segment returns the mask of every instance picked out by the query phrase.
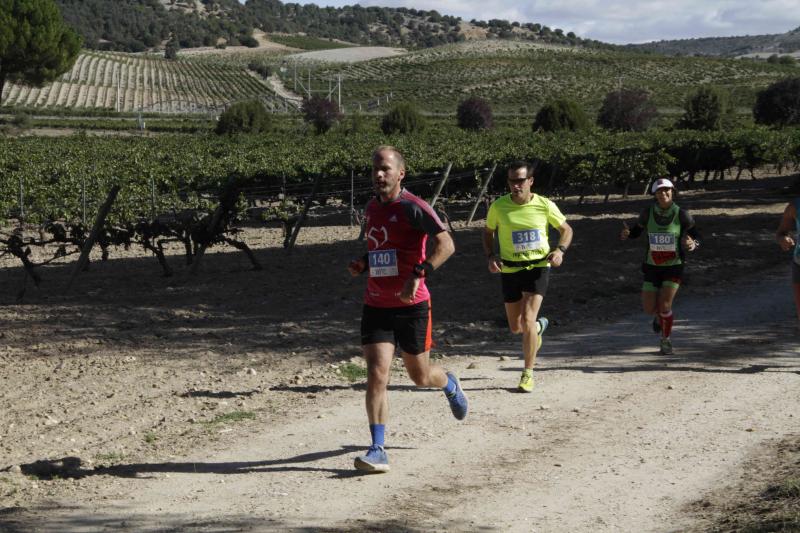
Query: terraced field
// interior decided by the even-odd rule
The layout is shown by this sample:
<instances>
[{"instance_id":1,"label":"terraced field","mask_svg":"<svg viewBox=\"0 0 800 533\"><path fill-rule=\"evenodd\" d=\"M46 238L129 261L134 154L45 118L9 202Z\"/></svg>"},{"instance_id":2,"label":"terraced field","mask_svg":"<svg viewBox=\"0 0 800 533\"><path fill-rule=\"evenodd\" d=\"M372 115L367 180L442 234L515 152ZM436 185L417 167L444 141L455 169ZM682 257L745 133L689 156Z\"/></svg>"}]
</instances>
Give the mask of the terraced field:
<instances>
[{"instance_id":1,"label":"terraced field","mask_svg":"<svg viewBox=\"0 0 800 533\"><path fill-rule=\"evenodd\" d=\"M210 112L231 101L249 98L261 98L269 105L279 107L283 104L266 83L239 67L184 60L168 61L161 58L130 54L83 52L71 70L52 83L40 88L9 84L4 88L2 101L4 105L31 108L67 108L80 109L103 108L122 112L147 111L170 113Z\"/></svg>"},{"instance_id":2,"label":"terraced field","mask_svg":"<svg viewBox=\"0 0 800 533\"><path fill-rule=\"evenodd\" d=\"M714 84L730 91L735 105L750 108L757 90L778 79L797 73L798 69L752 61L703 58L678 58L538 45L534 43L486 41L462 43L414 52L400 57L386 58L347 65L321 65L316 74L322 78L341 74L344 81L346 104L371 100L391 92L395 99L413 101L429 112L454 112L457 103L470 94L487 98L498 111L517 113L523 108L533 112L554 96L566 96L577 100L587 109L596 111L606 93L620 85L642 87L652 92L658 105L663 108L680 108L686 96L702 84Z\"/></svg>"},{"instance_id":3,"label":"terraced field","mask_svg":"<svg viewBox=\"0 0 800 533\"><path fill-rule=\"evenodd\" d=\"M728 90L736 107L750 109L757 91L778 79L800 73L797 67L744 59L684 58L563 47L512 41L473 41L412 52L404 55L346 63L315 61L273 51L188 56L176 61L133 54L84 52L71 70L55 82L38 90L9 84L3 94L4 105L39 108L104 108L118 111L187 112L212 112L227 102L256 97L273 109L285 109L288 104L268 83L247 71L252 61L271 65L287 87L294 87L294 70L286 65L302 65L303 75L311 68L313 90L326 94L341 74L344 109L380 110L389 94L394 99L414 102L427 112L452 114L460 101L473 94L490 100L496 112L510 114L532 114L553 97L564 96L574 99L590 112L597 110L606 93L620 86L641 87L650 91L661 110L679 110L687 95L703 84L712 84Z\"/></svg>"}]
</instances>

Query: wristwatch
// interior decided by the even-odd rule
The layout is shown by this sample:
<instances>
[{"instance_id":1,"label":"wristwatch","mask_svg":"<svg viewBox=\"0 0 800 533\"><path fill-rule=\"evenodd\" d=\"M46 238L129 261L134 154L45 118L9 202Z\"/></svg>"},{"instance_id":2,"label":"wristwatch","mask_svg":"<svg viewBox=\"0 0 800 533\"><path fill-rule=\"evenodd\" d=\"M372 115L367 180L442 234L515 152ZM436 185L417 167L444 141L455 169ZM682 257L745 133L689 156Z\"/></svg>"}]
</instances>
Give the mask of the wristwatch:
<instances>
[{"instance_id":1,"label":"wristwatch","mask_svg":"<svg viewBox=\"0 0 800 533\"><path fill-rule=\"evenodd\" d=\"M422 261L424 262L414 265L413 269L413 273L416 278L424 278L429 276L433 272L433 268L431 264L426 261Z\"/></svg>"},{"instance_id":2,"label":"wristwatch","mask_svg":"<svg viewBox=\"0 0 800 533\"><path fill-rule=\"evenodd\" d=\"M562 245L558 245L557 248L559 250L563 253L566 253L567 249L566 247Z\"/></svg>"}]
</instances>

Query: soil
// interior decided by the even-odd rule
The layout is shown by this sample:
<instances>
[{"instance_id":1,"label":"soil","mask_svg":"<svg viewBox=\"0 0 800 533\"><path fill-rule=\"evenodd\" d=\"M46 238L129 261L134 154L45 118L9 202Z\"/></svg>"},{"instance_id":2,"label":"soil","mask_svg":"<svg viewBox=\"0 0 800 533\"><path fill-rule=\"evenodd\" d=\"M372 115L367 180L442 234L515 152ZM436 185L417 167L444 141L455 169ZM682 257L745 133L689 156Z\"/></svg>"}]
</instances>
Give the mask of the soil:
<instances>
[{"instance_id":1,"label":"soil","mask_svg":"<svg viewBox=\"0 0 800 533\"><path fill-rule=\"evenodd\" d=\"M401 48L358 46L358 47L311 51L298 53L286 56L285 59L287 61L295 59L339 63L351 63L365 61L378 58L393 57L406 54L407 50Z\"/></svg>"},{"instance_id":2,"label":"soil","mask_svg":"<svg viewBox=\"0 0 800 533\"><path fill-rule=\"evenodd\" d=\"M68 260L43 269L43 284L35 289L11 259L0 260L0 531L427 531L678 531L701 528L725 514L725 507L696 505L734 497L724 489L743 476L770 479L775 462L753 458L772 456L779 443L798 436L800 368L797 322L789 288L789 260L772 238L796 175L710 183L709 190L683 192L676 201L695 215L703 237L700 249L690 256L686 279L675 304L674 356L660 356L648 319L638 310L643 241L618 241L622 220L632 221L649 198L591 197L580 207L574 197L556 199L576 232L563 266L553 273L542 313L551 319L535 372L536 388L530 396L514 393L521 367L519 338L507 332L497 277L487 273L480 245L482 222L454 223L457 253L431 280L436 361L458 374L471 402L466 421L453 420L440 391L415 389L397 360L392 377L387 447L393 471L382 475L360 475L351 464L370 441L364 409L364 381L345 378L351 364L363 366L357 339L364 278L350 278L345 265L365 248L343 215L314 218L300 233L295 250L287 253L278 227L243 228L241 237L253 247L265 269L255 272L242 252L221 247L207 254L197 275L190 274L176 248L170 259L177 275L165 279L155 259L135 249L115 251L108 262L95 261L67 288L74 264ZM447 212L456 221L466 218L461 207L448 203Z\"/></svg>"}]
</instances>

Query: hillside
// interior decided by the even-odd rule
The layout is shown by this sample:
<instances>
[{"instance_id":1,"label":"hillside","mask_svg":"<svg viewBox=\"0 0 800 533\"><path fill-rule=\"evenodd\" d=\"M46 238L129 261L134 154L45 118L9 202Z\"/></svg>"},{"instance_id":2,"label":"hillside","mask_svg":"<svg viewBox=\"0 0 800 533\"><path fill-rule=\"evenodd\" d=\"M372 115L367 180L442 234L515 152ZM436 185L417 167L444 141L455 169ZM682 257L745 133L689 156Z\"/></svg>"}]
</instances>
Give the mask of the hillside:
<instances>
[{"instance_id":1,"label":"hillside","mask_svg":"<svg viewBox=\"0 0 800 533\"><path fill-rule=\"evenodd\" d=\"M259 97L269 106L283 105L265 83L242 68L228 66L220 63L214 64L186 61L169 61L162 58L120 53L100 52L84 52L78 58L73 68L55 81L40 88L34 88L11 84L6 84L3 94L3 105L31 108L58 109L106 109L124 112L132 111L202 113L214 112L229 101Z\"/></svg>"},{"instance_id":2,"label":"hillside","mask_svg":"<svg viewBox=\"0 0 800 533\"><path fill-rule=\"evenodd\" d=\"M167 61L159 56L105 52L84 52L70 71L42 89L8 84L3 93L3 105L29 108L114 109L122 111L211 112L228 102L245 98L259 98L273 109L282 110L300 97L290 94L302 90L294 77L296 72L306 81L310 72L313 89L328 95L335 80L342 79L342 103L346 112L357 111L381 113L387 97L395 101L409 101L431 114L453 114L458 103L471 94L488 99L497 113L530 116L550 99L566 96L579 102L587 111L595 112L606 94L621 85L649 90L661 111L679 110L687 95L703 84L712 84L728 90L735 106L743 110L752 107L756 91L779 79L797 73L797 67L762 62L702 57L677 57L538 44L530 42L501 40L480 41L476 40L414 51L392 57L367 60L371 49L363 47L294 54L292 50L232 49L195 54L181 52L177 61ZM272 74L268 81L253 71L255 64L267 68ZM289 92L280 91L278 75Z\"/></svg>"},{"instance_id":3,"label":"hillside","mask_svg":"<svg viewBox=\"0 0 800 533\"><path fill-rule=\"evenodd\" d=\"M761 62L714 58L672 57L625 52L546 46L522 42L492 41L462 43L413 52L402 56L352 64L320 67L317 72L319 79L342 77L346 107L368 106L378 98L390 94L396 100L412 101L430 113L454 113L458 102L471 95L483 97L491 102L496 111L515 114L535 113L542 104L556 97L568 97L577 101L587 110L596 111L605 95L619 86L642 87L651 92L658 108L681 108L687 95L703 84L713 84L729 91L735 106L745 108L752 107L756 91L779 79L797 71L796 67L773 65Z\"/></svg>"},{"instance_id":4,"label":"hillside","mask_svg":"<svg viewBox=\"0 0 800 533\"><path fill-rule=\"evenodd\" d=\"M627 46L629 50L643 51L676 56L713 56L732 57L756 54L790 53L800 51L800 27L785 33L764 35L725 37L716 37L674 40L667 40Z\"/></svg>"},{"instance_id":5,"label":"hillside","mask_svg":"<svg viewBox=\"0 0 800 533\"><path fill-rule=\"evenodd\" d=\"M496 19L488 21L466 21L434 11L400 8L362 7L358 5L335 8L281 2L277 0L249 0L244 6L233 0L116 0L112 2L101 0L57 0L66 21L82 36L87 48L135 52L161 48L168 39L175 39L182 48L202 46L243 45L255 47L259 44L252 37L253 29L269 33L301 34L328 39L336 39L358 44L423 48L472 39L520 39L540 42L590 46L602 46L598 42L582 39L572 33L537 23L522 23Z\"/></svg>"}]
</instances>

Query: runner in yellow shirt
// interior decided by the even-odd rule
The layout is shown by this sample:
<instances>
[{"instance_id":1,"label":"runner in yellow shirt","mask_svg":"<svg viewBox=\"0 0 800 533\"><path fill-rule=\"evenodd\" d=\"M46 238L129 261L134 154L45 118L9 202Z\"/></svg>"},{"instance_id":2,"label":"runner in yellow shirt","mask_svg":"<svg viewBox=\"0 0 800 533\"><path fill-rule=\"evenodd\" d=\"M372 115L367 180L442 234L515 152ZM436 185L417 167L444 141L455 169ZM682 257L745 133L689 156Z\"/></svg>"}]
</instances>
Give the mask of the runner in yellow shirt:
<instances>
[{"instance_id":1,"label":"runner in yellow shirt","mask_svg":"<svg viewBox=\"0 0 800 533\"><path fill-rule=\"evenodd\" d=\"M516 161L509 166L507 176L510 193L498 199L490 206L483 235L483 247L487 258L489 272L501 273L503 297L510 331L523 334L524 369L518 387L520 392L532 392L534 385L532 372L541 342L541 335L548 326L548 319L538 316L548 285L550 266L559 267L572 240L573 230L554 202L532 191L534 179L532 167L524 161ZM552 250L548 242L548 226L556 228L560 235L557 246ZM499 257L496 251L499 247Z\"/></svg>"}]
</instances>

